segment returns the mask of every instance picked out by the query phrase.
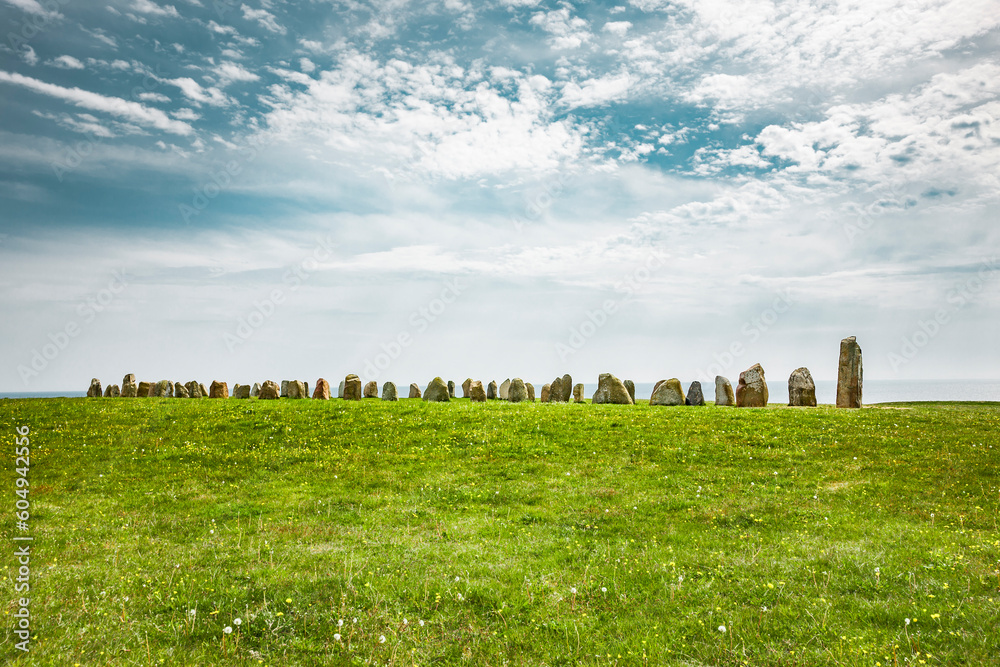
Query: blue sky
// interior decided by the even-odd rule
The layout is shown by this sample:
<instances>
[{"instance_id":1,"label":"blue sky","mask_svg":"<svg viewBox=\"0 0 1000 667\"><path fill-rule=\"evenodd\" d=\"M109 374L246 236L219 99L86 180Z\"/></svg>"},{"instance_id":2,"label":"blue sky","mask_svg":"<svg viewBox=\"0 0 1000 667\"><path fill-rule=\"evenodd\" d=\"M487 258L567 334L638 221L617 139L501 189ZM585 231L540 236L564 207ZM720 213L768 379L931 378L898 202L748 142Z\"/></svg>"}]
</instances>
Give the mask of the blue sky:
<instances>
[{"instance_id":1,"label":"blue sky","mask_svg":"<svg viewBox=\"0 0 1000 667\"><path fill-rule=\"evenodd\" d=\"M807 365L818 379L834 379L839 339L857 334L870 378L1000 378L997 202L1000 148L1000 17L994 2L945 0L801 3L634 0L615 4L500 0L490 2L154 0L0 0L0 276L2 301L0 391L84 389L93 375L115 383L128 371L146 379L255 381L359 374L368 379L424 383L434 376L544 381L566 372L592 383L605 370L640 381L729 377L759 361L779 388L793 369Z\"/></svg>"}]
</instances>

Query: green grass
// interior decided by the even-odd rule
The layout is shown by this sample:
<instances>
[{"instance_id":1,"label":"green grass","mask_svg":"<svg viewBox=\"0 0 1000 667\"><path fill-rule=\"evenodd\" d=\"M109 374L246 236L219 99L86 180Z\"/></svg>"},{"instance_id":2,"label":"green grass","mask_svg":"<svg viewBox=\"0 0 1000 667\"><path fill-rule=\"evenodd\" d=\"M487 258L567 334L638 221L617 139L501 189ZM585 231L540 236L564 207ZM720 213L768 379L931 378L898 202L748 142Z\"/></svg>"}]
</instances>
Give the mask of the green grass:
<instances>
[{"instance_id":1,"label":"green grass","mask_svg":"<svg viewBox=\"0 0 1000 667\"><path fill-rule=\"evenodd\" d=\"M6 544L14 545L15 427L31 427L32 645L27 656L15 650L8 630L1 659L19 664L473 665L1000 665L1000 529L1000 404L915 404L861 409L747 409L555 404L359 402L120 399L0 400L4 503L0 530ZM17 597L9 580L6 627L10 628ZM7 578L17 576L12 556L6 557Z\"/></svg>"}]
</instances>

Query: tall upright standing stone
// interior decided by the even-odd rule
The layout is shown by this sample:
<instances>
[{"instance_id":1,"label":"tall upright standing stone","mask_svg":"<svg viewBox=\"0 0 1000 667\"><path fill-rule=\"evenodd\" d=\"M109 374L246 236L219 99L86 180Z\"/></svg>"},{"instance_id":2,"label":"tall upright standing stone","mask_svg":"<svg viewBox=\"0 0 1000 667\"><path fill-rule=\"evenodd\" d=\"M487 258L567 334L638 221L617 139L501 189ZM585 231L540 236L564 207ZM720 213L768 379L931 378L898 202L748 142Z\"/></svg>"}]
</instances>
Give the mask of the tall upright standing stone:
<instances>
[{"instance_id":1,"label":"tall upright standing stone","mask_svg":"<svg viewBox=\"0 0 1000 667\"><path fill-rule=\"evenodd\" d=\"M502 400L509 400L509 390L511 381L510 379L506 379L500 386L498 392L498 397Z\"/></svg>"},{"instance_id":2,"label":"tall upright standing stone","mask_svg":"<svg viewBox=\"0 0 1000 667\"><path fill-rule=\"evenodd\" d=\"M280 397L280 388L278 384L270 379L263 382L260 388L259 397L260 400L278 400Z\"/></svg>"},{"instance_id":3,"label":"tall upright standing stone","mask_svg":"<svg viewBox=\"0 0 1000 667\"><path fill-rule=\"evenodd\" d=\"M281 380L281 392L280 394L281 398L286 398L288 395L288 388L289 380Z\"/></svg>"},{"instance_id":4,"label":"tall upright standing stone","mask_svg":"<svg viewBox=\"0 0 1000 667\"><path fill-rule=\"evenodd\" d=\"M861 408L862 404L863 371L862 362L862 351L854 336L841 340L836 403L838 408Z\"/></svg>"},{"instance_id":5,"label":"tall upright standing stone","mask_svg":"<svg viewBox=\"0 0 1000 667\"><path fill-rule=\"evenodd\" d=\"M635 402L635 386L633 380L627 379L623 382L631 398L633 403Z\"/></svg>"},{"instance_id":6,"label":"tall upright standing stone","mask_svg":"<svg viewBox=\"0 0 1000 667\"><path fill-rule=\"evenodd\" d=\"M105 390L104 395L105 398L115 398L120 397L120 390L118 385L114 384L108 386Z\"/></svg>"},{"instance_id":7,"label":"tall upright standing stone","mask_svg":"<svg viewBox=\"0 0 1000 667\"><path fill-rule=\"evenodd\" d=\"M87 397L95 397L99 398L103 396L102 386L100 380L97 378L93 378L90 384L90 386L87 392Z\"/></svg>"},{"instance_id":8,"label":"tall upright standing stone","mask_svg":"<svg viewBox=\"0 0 1000 667\"><path fill-rule=\"evenodd\" d=\"M579 403L585 403L584 390L584 383L577 383L573 388L573 396L574 402Z\"/></svg>"},{"instance_id":9,"label":"tall upright standing stone","mask_svg":"<svg viewBox=\"0 0 1000 667\"><path fill-rule=\"evenodd\" d=\"M339 384L337 398L343 399L344 397L345 380L341 380Z\"/></svg>"},{"instance_id":10,"label":"tall upright standing stone","mask_svg":"<svg viewBox=\"0 0 1000 667\"><path fill-rule=\"evenodd\" d=\"M208 396L212 399L229 399L229 392L228 383L226 382L213 381Z\"/></svg>"},{"instance_id":11,"label":"tall upright standing stone","mask_svg":"<svg viewBox=\"0 0 1000 667\"><path fill-rule=\"evenodd\" d=\"M423 394L423 401L428 402L449 402L450 396L447 384L443 379L438 376L433 379L427 386Z\"/></svg>"},{"instance_id":12,"label":"tall upright standing stone","mask_svg":"<svg viewBox=\"0 0 1000 667\"><path fill-rule=\"evenodd\" d=\"M414 383L410 383L409 392L408 397L412 399L413 398L421 399L422 395L418 384Z\"/></svg>"},{"instance_id":13,"label":"tall upright standing stone","mask_svg":"<svg viewBox=\"0 0 1000 667\"><path fill-rule=\"evenodd\" d=\"M604 403L613 404L634 404L623 382L612 374L604 373L599 376L598 388L592 399L592 404L600 404Z\"/></svg>"},{"instance_id":14,"label":"tall upright standing stone","mask_svg":"<svg viewBox=\"0 0 1000 667\"><path fill-rule=\"evenodd\" d=\"M471 385L473 381L471 378L467 378L462 384L463 394L463 398L470 398Z\"/></svg>"},{"instance_id":15,"label":"tall upright standing stone","mask_svg":"<svg viewBox=\"0 0 1000 667\"><path fill-rule=\"evenodd\" d=\"M177 398L190 398L190 393L187 388L186 385L180 382L173 383L174 389L174 396Z\"/></svg>"},{"instance_id":16,"label":"tall upright standing stone","mask_svg":"<svg viewBox=\"0 0 1000 667\"><path fill-rule=\"evenodd\" d=\"M524 383L527 391L527 400L531 402L535 402L536 398L535 389L532 383Z\"/></svg>"},{"instance_id":17,"label":"tall upright standing stone","mask_svg":"<svg viewBox=\"0 0 1000 667\"><path fill-rule=\"evenodd\" d=\"M121 389L121 396L127 398L134 398L137 394L137 389L136 378L134 374L126 374L123 379Z\"/></svg>"},{"instance_id":18,"label":"tall upright standing stone","mask_svg":"<svg viewBox=\"0 0 1000 667\"><path fill-rule=\"evenodd\" d=\"M495 381L489 381L487 388L487 392L486 392L488 400L496 400L498 397L498 390L497 385Z\"/></svg>"},{"instance_id":19,"label":"tall upright standing stone","mask_svg":"<svg viewBox=\"0 0 1000 667\"><path fill-rule=\"evenodd\" d=\"M736 391L736 407L754 407L761 408L767 406L769 396L763 367L758 363L741 373Z\"/></svg>"},{"instance_id":20,"label":"tall upright standing stone","mask_svg":"<svg viewBox=\"0 0 1000 667\"><path fill-rule=\"evenodd\" d=\"M676 378L658 381L648 403L652 406L678 406L685 405L686 400L680 380Z\"/></svg>"},{"instance_id":21,"label":"tall upright standing stone","mask_svg":"<svg viewBox=\"0 0 1000 667\"><path fill-rule=\"evenodd\" d=\"M365 398L378 398L378 386L376 381L372 380L365 384L363 394Z\"/></svg>"},{"instance_id":22,"label":"tall upright standing stone","mask_svg":"<svg viewBox=\"0 0 1000 667\"><path fill-rule=\"evenodd\" d=\"M540 402L545 403L549 402L551 394L551 384L547 383L542 386L540 394Z\"/></svg>"},{"instance_id":23,"label":"tall upright standing stone","mask_svg":"<svg viewBox=\"0 0 1000 667\"><path fill-rule=\"evenodd\" d=\"M395 383L388 381L383 384L382 391L381 400L386 401L398 401L397 389Z\"/></svg>"},{"instance_id":24,"label":"tall upright standing stone","mask_svg":"<svg viewBox=\"0 0 1000 667\"><path fill-rule=\"evenodd\" d=\"M695 381L691 382L685 400L685 404L691 406L701 406L705 405L705 402L700 381Z\"/></svg>"},{"instance_id":25,"label":"tall upright standing stone","mask_svg":"<svg viewBox=\"0 0 1000 667\"><path fill-rule=\"evenodd\" d=\"M330 399L330 390L329 383L323 378L318 378L313 395L313 399L322 400L326 400Z\"/></svg>"},{"instance_id":26,"label":"tall upright standing stone","mask_svg":"<svg viewBox=\"0 0 1000 667\"><path fill-rule=\"evenodd\" d=\"M309 396L304 381L292 380L288 381L287 390L287 398L292 399L307 399Z\"/></svg>"},{"instance_id":27,"label":"tall upright standing stone","mask_svg":"<svg viewBox=\"0 0 1000 667\"><path fill-rule=\"evenodd\" d=\"M734 392L729 379L717 374L715 381L715 406L735 406L736 404Z\"/></svg>"},{"instance_id":28,"label":"tall upright standing stone","mask_svg":"<svg viewBox=\"0 0 1000 667\"><path fill-rule=\"evenodd\" d=\"M816 407L817 403L816 396L816 389L814 381L808 369L804 367L801 367L792 372L788 381L789 406L806 407Z\"/></svg>"},{"instance_id":29,"label":"tall upright standing stone","mask_svg":"<svg viewBox=\"0 0 1000 667\"><path fill-rule=\"evenodd\" d=\"M450 380L447 382L447 386L450 398L455 398L455 385L454 381Z\"/></svg>"},{"instance_id":30,"label":"tall upright standing stone","mask_svg":"<svg viewBox=\"0 0 1000 667\"><path fill-rule=\"evenodd\" d=\"M260 384L255 382L252 387L250 393L251 397L255 398L259 398L260 392Z\"/></svg>"},{"instance_id":31,"label":"tall upright standing stone","mask_svg":"<svg viewBox=\"0 0 1000 667\"><path fill-rule=\"evenodd\" d=\"M206 396L202 390L202 385L196 381L192 380L186 384L187 391L190 398L205 398Z\"/></svg>"},{"instance_id":32,"label":"tall upright standing stone","mask_svg":"<svg viewBox=\"0 0 1000 667\"><path fill-rule=\"evenodd\" d=\"M362 384L360 378L354 374L350 374L345 377L344 385L343 398L346 400L362 400Z\"/></svg>"},{"instance_id":33,"label":"tall upright standing stone","mask_svg":"<svg viewBox=\"0 0 1000 667\"><path fill-rule=\"evenodd\" d=\"M550 388L548 394L548 402L561 402L562 398L562 378L557 377L549 386Z\"/></svg>"},{"instance_id":34,"label":"tall upright standing stone","mask_svg":"<svg viewBox=\"0 0 1000 667\"><path fill-rule=\"evenodd\" d=\"M469 386L469 397L471 402L485 402L487 399L486 393L481 382L477 380L478 381L472 381Z\"/></svg>"}]
</instances>

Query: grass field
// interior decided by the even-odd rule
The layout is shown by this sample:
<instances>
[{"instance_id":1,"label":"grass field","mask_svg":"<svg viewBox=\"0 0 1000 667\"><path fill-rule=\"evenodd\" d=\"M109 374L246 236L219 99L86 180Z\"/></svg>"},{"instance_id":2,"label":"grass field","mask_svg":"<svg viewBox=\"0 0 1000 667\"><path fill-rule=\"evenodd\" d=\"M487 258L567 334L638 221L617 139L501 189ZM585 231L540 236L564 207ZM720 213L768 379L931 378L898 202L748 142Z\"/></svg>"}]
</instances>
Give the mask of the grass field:
<instances>
[{"instance_id":1,"label":"grass field","mask_svg":"<svg viewBox=\"0 0 1000 667\"><path fill-rule=\"evenodd\" d=\"M971 665L1000 664L1000 404L913 404L848 410L543 404L304 401L125 399L0 400L6 587L4 661L20 664L99 665L363 665ZM30 653L15 650L14 536L32 535ZM27 534L15 524L15 428L30 428L30 520Z\"/></svg>"}]
</instances>

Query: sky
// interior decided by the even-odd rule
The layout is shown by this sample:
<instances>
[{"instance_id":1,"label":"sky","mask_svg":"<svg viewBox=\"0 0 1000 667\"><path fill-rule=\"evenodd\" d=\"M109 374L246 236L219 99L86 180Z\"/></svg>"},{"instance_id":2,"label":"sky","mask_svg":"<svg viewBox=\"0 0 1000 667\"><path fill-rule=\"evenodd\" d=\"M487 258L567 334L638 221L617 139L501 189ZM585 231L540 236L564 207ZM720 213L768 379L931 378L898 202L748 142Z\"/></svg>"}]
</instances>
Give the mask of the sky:
<instances>
[{"instance_id":1,"label":"sky","mask_svg":"<svg viewBox=\"0 0 1000 667\"><path fill-rule=\"evenodd\" d=\"M252 382L343 377L425 384L430 378L547 381L565 373L592 384L603 371L644 383L670 377L706 382L762 363L769 382L783 385L793 369L807 366L818 381L835 379L841 338L858 336L868 379L1000 379L1000 227L1000 7L987 0L851 0L819 2L632 0L621 2L329 0L0 0L0 392L86 390L92 377L118 384L127 372L147 380Z\"/></svg>"}]
</instances>

